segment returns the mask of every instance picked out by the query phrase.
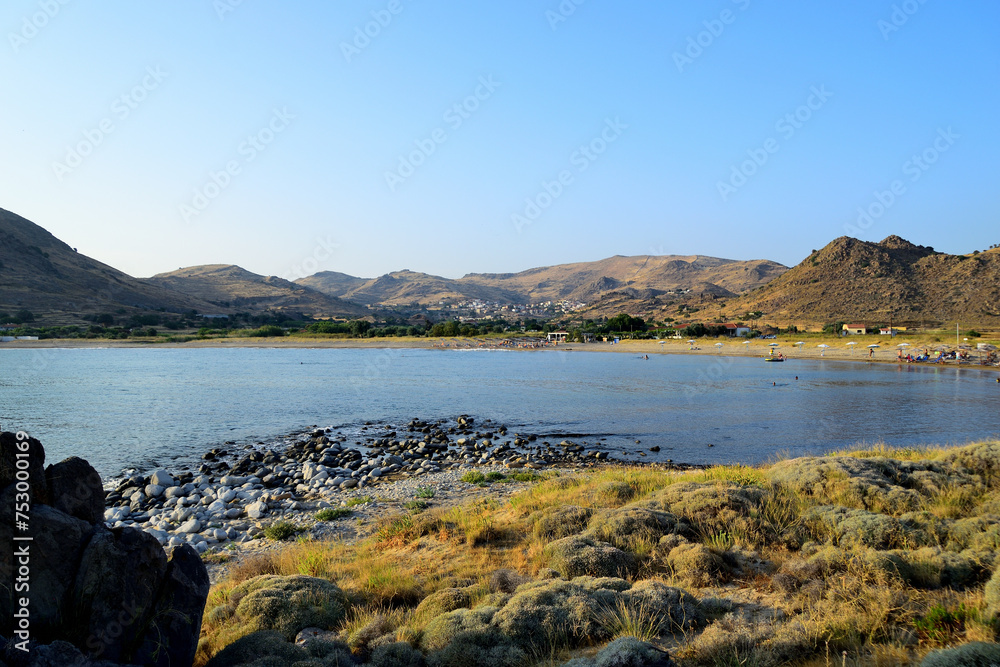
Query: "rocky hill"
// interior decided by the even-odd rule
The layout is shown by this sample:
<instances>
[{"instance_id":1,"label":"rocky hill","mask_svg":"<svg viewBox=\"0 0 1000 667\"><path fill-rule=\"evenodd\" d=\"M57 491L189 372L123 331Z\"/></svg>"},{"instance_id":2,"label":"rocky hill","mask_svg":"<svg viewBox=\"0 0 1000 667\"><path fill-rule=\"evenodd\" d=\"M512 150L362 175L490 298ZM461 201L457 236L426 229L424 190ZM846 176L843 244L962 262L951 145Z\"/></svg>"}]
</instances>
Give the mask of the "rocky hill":
<instances>
[{"instance_id":1,"label":"rocky hill","mask_svg":"<svg viewBox=\"0 0 1000 667\"><path fill-rule=\"evenodd\" d=\"M814 251L802 262L768 284L739 298L730 300L724 305L727 312L762 311L767 321L816 323L840 320L857 320L873 325L886 324L891 314L893 323L939 325L959 321L964 325L1000 325L1000 249L965 255L951 255L938 252L930 247L916 245L897 236L891 236L878 243L867 242L848 237L840 237L818 251Z\"/></svg>"},{"instance_id":2,"label":"rocky hill","mask_svg":"<svg viewBox=\"0 0 1000 667\"><path fill-rule=\"evenodd\" d=\"M249 311L269 310L276 311L292 311L315 317L360 316L367 314L367 310L360 306L323 293L305 285L298 284L273 276L261 276L234 265L217 264L189 267L170 272L158 274L145 280L152 284L197 298L213 304L216 308Z\"/></svg>"},{"instance_id":3,"label":"rocky hill","mask_svg":"<svg viewBox=\"0 0 1000 667\"><path fill-rule=\"evenodd\" d=\"M196 311L207 312L218 308L200 299L139 280L76 251L41 227L11 212L0 209L0 311L11 313L24 309L30 311L37 317L55 321L74 322L80 315L115 311L120 308L130 311L163 309L170 312Z\"/></svg>"},{"instance_id":4,"label":"rocky hill","mask_svg":"<svg viewBox=\"0 0 1000 667\"><path fill-rule=\"evenodd\" d=\"M396 306L435 304L442 300L457 301L479 299L504 303L519 303L524 301L524 294L492 286L466 283L464 279L456 280L408 270L402 270L389 273L376 278L355 283L339 277L331 278L325 273L297 280L298 284L314 287L329 294L360 303ZM335 274L342 277L346 274Z\"/></svg>"},{"instance_id":5,"label":"rocky hill","mask_svg":"<svg viewBox=\"0 0 1000 667\"><path fill-rule=\"evenodd\" d=\"M739 261L700 256L615 256L604 260L543 267L516 273L492 274L469 274L456 280L409 271L394 272L362 283L343 274L320 274L295 281L342 298L360 302L390 305L436 303L441 300L479 299L504 303L531 303L566 300L588 303L599 300L604 296L624 293L628 299L641 300L672 292L698 291L724 296L733 296L754 288L782 274L787 268L769 260Z\"/></svg>"}]
</instances>

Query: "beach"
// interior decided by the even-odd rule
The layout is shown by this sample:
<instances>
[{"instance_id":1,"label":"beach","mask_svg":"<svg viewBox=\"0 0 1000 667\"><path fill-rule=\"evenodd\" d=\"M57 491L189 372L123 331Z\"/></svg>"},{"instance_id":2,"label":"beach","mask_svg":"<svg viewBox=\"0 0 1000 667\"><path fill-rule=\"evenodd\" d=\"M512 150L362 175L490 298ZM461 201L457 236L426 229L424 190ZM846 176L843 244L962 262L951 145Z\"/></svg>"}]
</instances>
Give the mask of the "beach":
<instances>
[{"instance_id":1,"label":"beach","mask_svg":"<svg viewBox=\"0 0 1000 667\"><path fill-rule=\"evenodd\" d=\"M780 352L790 361L797 359L821 359L873 363L900 363L897 357L898 344L905 343L904 353L916 354L925 349L930 350L933 359L935 348L942 345L956 346L943 341L940 336L887 337L871 336L844 337L807 335L804 345L794 345L802 338L751 339L745 343L739 339L719 338L701 338L692 343L676 339L654 340L621 340L616 343L595 342L589 343L566 342L533 349L498 346L500 338L425 338L421 337L333 338L304 337L293 335L288 337L258 338L243 337L198 339L185 342L160 342L149 340L52 339L32 341L18 340L0 344L0 349L93 348L277 348L300 349L435 349L444 350L467 349L498 349L524 351L601 352L641 355L674 354L737 357L767 357L776 342L775 353ZM978 364L979 353L973 348L968 362L956 363L953 359L943 363L948 366L998 368ZM879 344L870 357L868 345ZM830 347L820 349L821 343Z\"/></svg>"}]
</instances>

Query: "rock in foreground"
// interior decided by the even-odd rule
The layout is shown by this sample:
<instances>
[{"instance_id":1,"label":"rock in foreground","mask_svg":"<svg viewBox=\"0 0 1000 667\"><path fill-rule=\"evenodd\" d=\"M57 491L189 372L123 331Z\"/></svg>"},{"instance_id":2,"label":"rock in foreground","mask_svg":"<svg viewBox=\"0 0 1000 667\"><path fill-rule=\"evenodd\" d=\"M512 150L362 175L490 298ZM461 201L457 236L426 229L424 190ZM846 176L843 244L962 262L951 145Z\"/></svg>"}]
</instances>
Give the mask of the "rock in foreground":
<instances>
[{"instance_id":1,"label":"rock in foreground","mask_svg":"<svg viewBox=\"0 0 1000 667\"><path fill-rule=\"evenodd\" d=\"M44 449L38 440L4 431L0 437L0 542L15 546L0 555L0 635L13 638L2 657L10 665L115 665L132 664L169 667L193 663L209 586L208 572L196 552L188 545L177 547L169 557L154 537L131 527L108 529L103 520L104 492L99 474L84 460L74 457L44 468Z\"/></svg>"}]
</instances>

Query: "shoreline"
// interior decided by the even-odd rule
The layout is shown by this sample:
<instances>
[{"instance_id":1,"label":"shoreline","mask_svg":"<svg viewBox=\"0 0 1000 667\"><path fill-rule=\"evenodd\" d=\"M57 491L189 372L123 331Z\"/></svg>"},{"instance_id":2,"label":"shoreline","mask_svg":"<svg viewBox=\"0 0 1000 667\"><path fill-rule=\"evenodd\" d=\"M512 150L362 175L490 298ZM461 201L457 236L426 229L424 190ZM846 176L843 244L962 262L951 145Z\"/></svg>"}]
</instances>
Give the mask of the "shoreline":
<instances>
[{"instance_id":1,"label":"shoreline","mask_svg":"<svg viewBox=\"0 0 1000 667\"><path fill-rule=\"evenodd\" d=\"M199 465L104 480L106 493L104 520L112 527L130 526L146 531L166 547L188 543L201 554L221 549L257 552L275 547L266 528L276 523L287 523L316 539L353 539L368 532L385 509L404 509L417 498L438 499L422 505L463 503L492 489L507 495L546 474L620 466L679 472L707 467L678 463L625 461L600 448L573 440L551 443L534 434L509 433L506 426L488 419L482 421L463 415L453 419L413 420L407 424L366 423L360 435L333 428L311 428L288 434L264 446L226 446L205 451ZM337 516L332 521L315 517L321 510ZM335 519L354 518L353 525Z\"/></svg>"},{"instance_id":2,"label":"shoreline","mask_svg":"<svg viewBox=\"0 0 1000 667\"><path fill-rule=\"evenodd\" d=\"M35 341L12 341L0 344L0 351L7 349L209 349L242 348L273 349L421 349L447 351L462 350L492 350L522 352L605 352L642 355L694 355L739 358L765 358L770 349L770 343L762 339L753 339L747 344L723 341L723 348L716 348L716 339L701 339L693 346L682 340L624 340L617 343L562 343L548 347L531 349L483 346L473 339L407 338L329 339L300 338L292 336L281 338L223 338L196 340L180 343L119 340L75 339L47 339ZM1000 367L977 363L978 357L962 364L951 360L942 363L924 362L898 362L896 355L896 345L878 347L870 359L865 352L866 346L856 351L833 346L821 351L810 341L811 347L775 340L788 362L800 359L843 361L862 363L896 364L904 366L973 368L1000 371ZM942 343L925 342L909 344L914 351ZM442 340L462 345L441 347Z\"/></svg>"}]
</instances>

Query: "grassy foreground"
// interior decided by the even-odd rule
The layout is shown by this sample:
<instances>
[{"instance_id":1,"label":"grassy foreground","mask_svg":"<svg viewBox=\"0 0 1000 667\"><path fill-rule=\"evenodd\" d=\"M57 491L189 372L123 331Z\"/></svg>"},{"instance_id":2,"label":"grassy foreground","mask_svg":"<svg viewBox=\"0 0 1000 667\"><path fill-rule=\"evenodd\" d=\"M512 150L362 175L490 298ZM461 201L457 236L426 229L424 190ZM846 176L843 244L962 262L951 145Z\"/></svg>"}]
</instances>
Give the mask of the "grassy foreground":
<instances>
[{"instance_id":1,"label":"grassy foreground","mask_svg":"<svg viewBox=\"0 0 1000 667\"><path fill-rule=\"evenodd\" d=\"M614 665L667 664L663 649L679 665L975 665L974 653L999 661L1000 563L1000 441L945 449L875 449L780 461L763 467L723 466L684 474L625 467L550 476L503 503L485 499L459 507L425 509L417 502L409 513L384 518L370 537L355 543L297 541L278 551L241 562L210 592L196 665L370 665ZM329 631L303 649L290 643L307 626Z\"/></svg>"}]
</instances>

